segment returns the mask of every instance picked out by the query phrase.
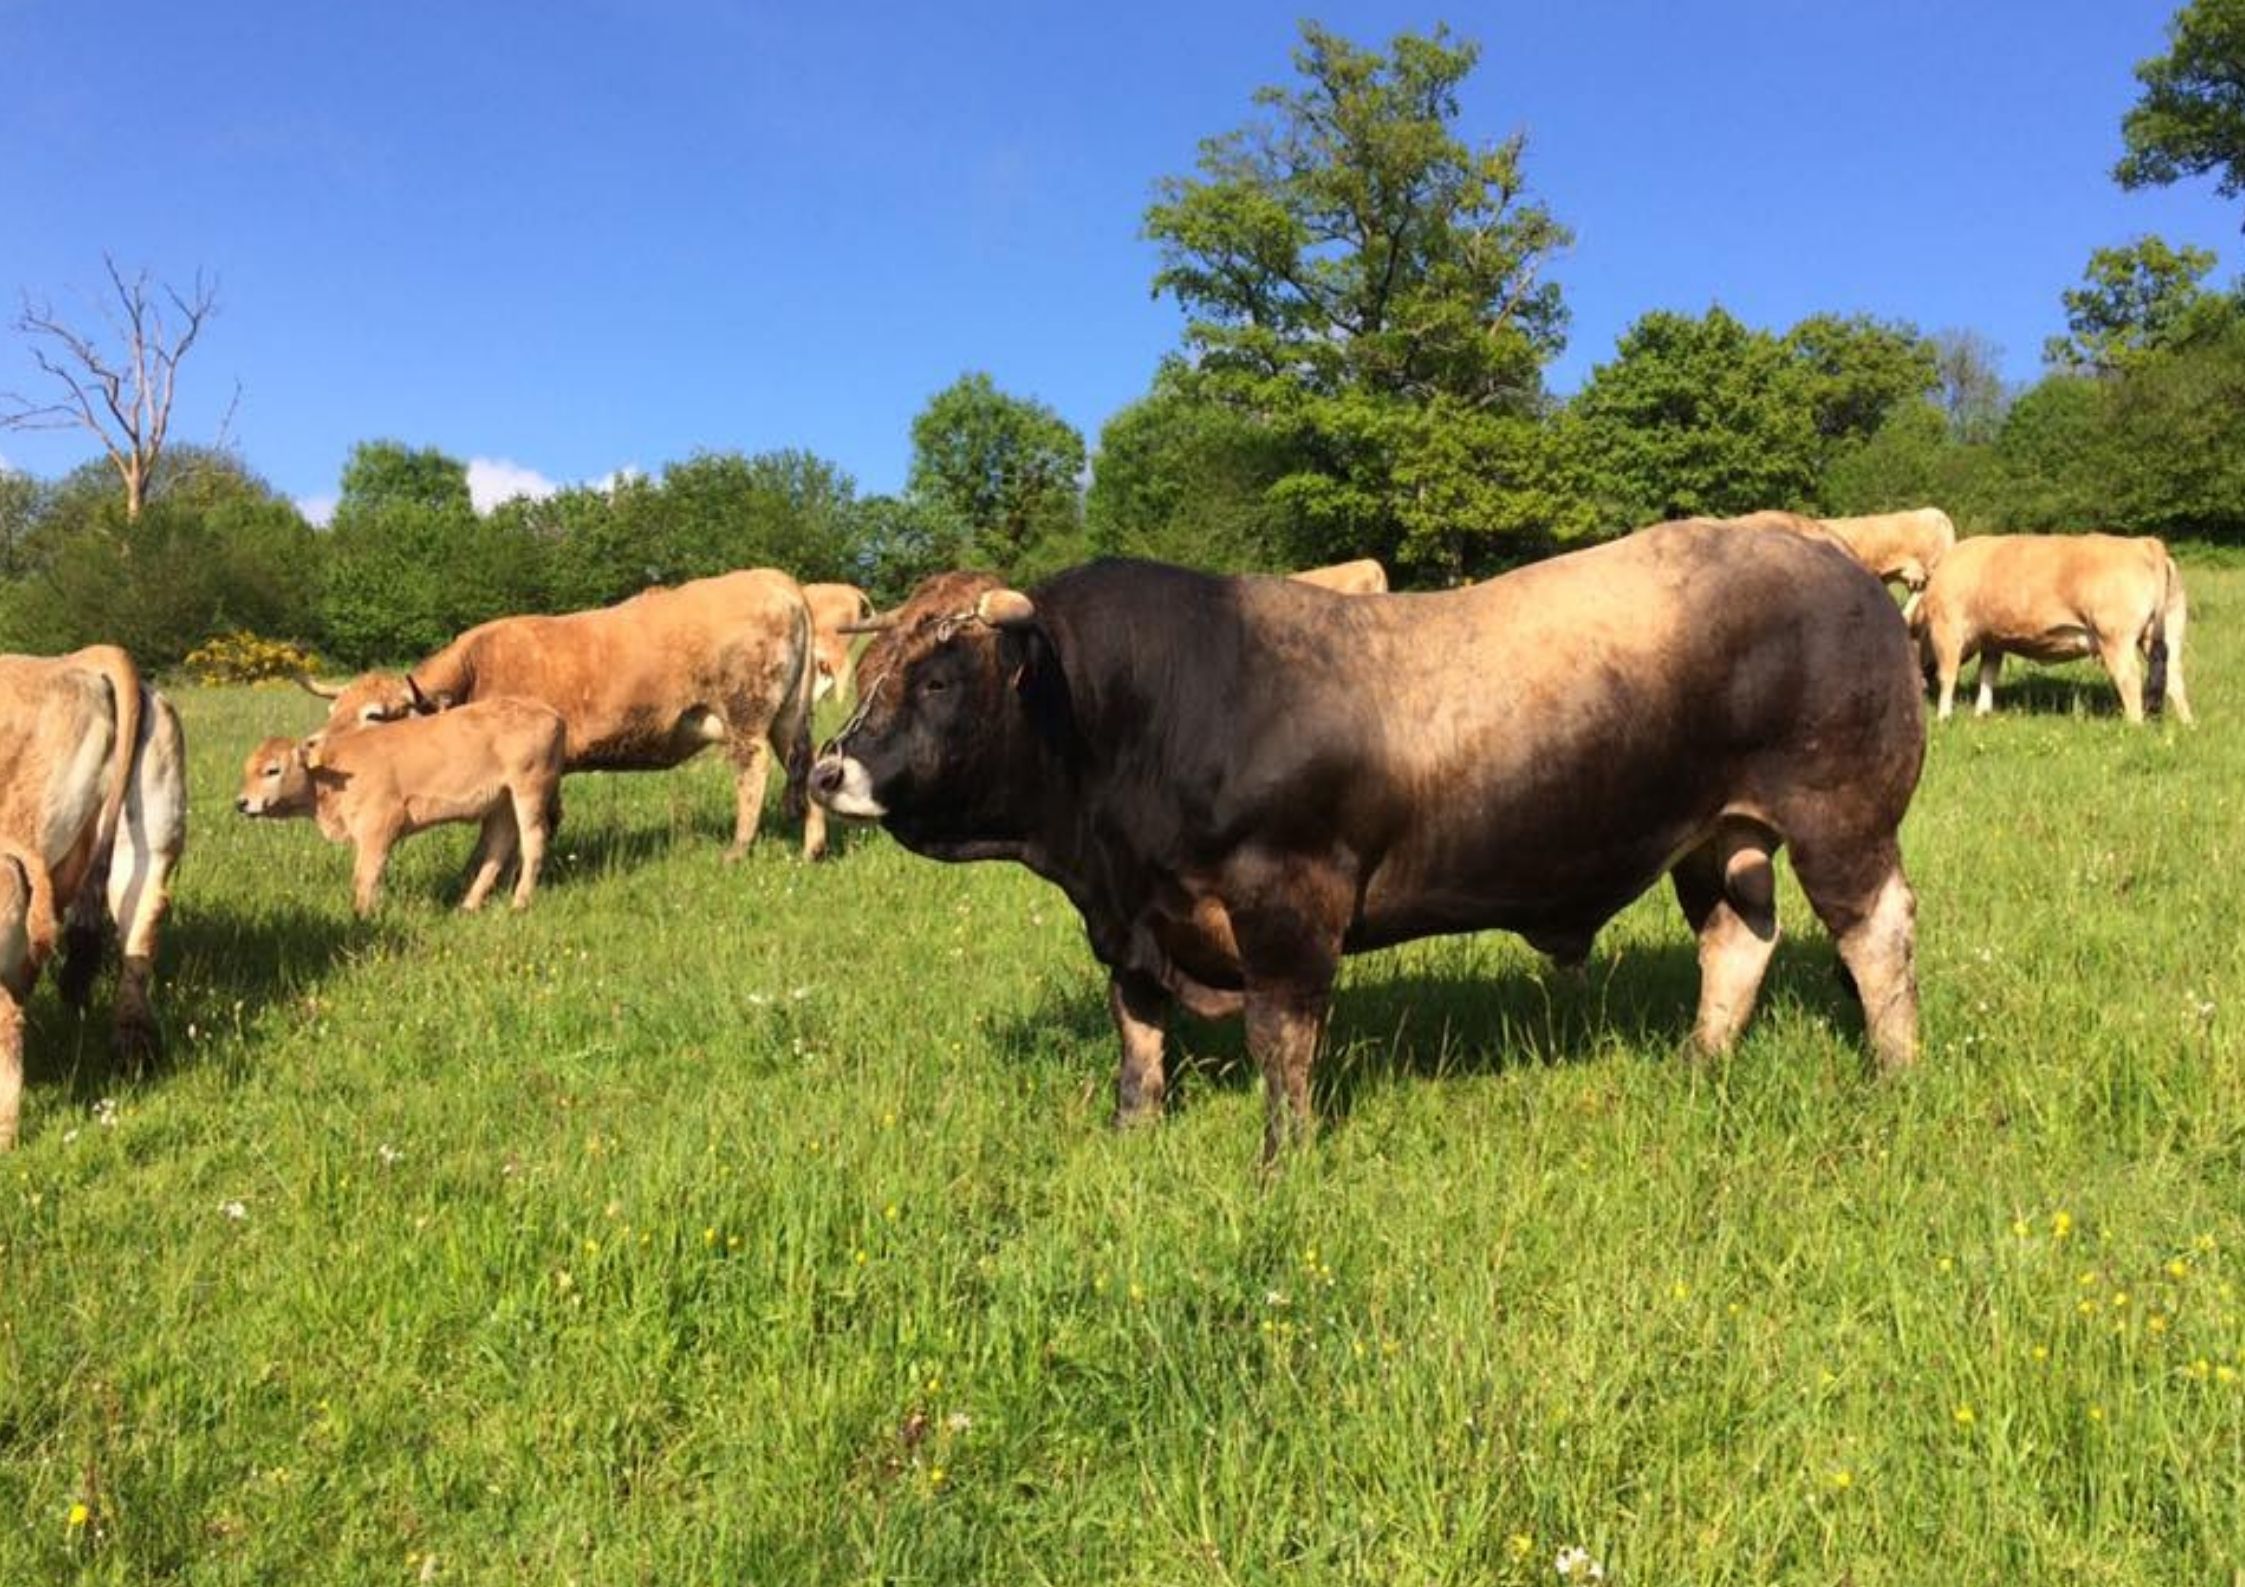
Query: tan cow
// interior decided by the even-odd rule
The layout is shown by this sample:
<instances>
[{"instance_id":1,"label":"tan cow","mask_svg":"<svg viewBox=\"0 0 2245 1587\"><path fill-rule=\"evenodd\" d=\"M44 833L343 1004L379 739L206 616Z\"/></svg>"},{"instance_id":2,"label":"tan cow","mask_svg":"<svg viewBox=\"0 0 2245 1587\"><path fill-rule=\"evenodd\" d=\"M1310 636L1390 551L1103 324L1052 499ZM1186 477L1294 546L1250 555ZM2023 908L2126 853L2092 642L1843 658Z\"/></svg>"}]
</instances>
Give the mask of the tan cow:
<instances>
[{"instance_id":1,"label":"tan cow","mask_svg":"<svg viewBox=\"0 0 2245 1587\"><path fill-rule=\"evenodd\" d=\"M563 772L566 726L557 712L539 702L498 697L428 716L327 731L300 742L277 736L262 741L246 759L237 809L249 817L313 817L326 838L355 845L354 907L361 917L371 914L390 851L399 840L438 824L477 821L483 830L469 860L469 884L460 908L478 910L510 862L520 860L511 906L524 909L533 896L547 843L548 817Z\"/></svg>"},{"instance_id":2,"label":"tan cow","mask_svg":"<svg viewBox=\"0 0 2245 1587\"><path fill-rule=\"evenodd\" d=\"M845 625L859 624L873 615L873 606L864 591L854 585L834 583L813 583L801 587L812 618L817 665L814 699L824 700L830 693L847 700L854 692L850 664L851 635L841 631Z\"/></svg>"},{"instance_id":3,"label":"tan cow","mask_svg":"<svg viewBox=\"0 0 2245 1587\"><path fill-rule=\"evenodd\" d=\"M1923 590L1932 570L1958 542L1954 526L1948 515L1938 508L1928 507L1880 514L1820 519L1821 527L1838 538L1861 563L1885 581L1902 583L1914 595Z\"/></svg>"},{"instance_id":4,"label":"tan cow","mask_svg":"<svg viewBox=\"0 0 2245 1587\"><path fill-rule=\"evenodd\" d=\"M65 999L83 1008L112 922L120 939L122 959L113 1012L113 1046L127 1063L141 1063L160 1046L149 997L158 928L168 906L170 879L185 843L184 739L170 702L144 686L127 654L112 646L95 646L60 658L0 657L0 989L0 1149L12 1145L17 1135L22 1082L21 1009L46 961L67 946L60 985Z\"/></svg>"},{"instance_id":5,"label":"tan cow","mask_svg":"<svg viewBox=\"0 0 2245 1587\"><path fill-rule=\"evenodd\" d=\"M786 772L786 815L804 820L804 855L815 860L825 849L825 817L805 796L816 669L812 620L801 589L785 573L763 568L649 590L615 606L558 616L517 616L498 619L471 629L404 675L371 673L342 688L302 680L332 701L327 730L506 695L539 701L558 711L567 726L566 770L647 770L673 767L712 744L723 743L735 769L736 818L729 860L743 855L759 826L771 749Z\"/></svg>"},{"instance_id":6,"label":"tan cow","mask_svg":"<svg viewBox=\"0 0 2245 1587\"><path fill-rule=\"evenodd\" d=\"M1345 594L1357 595L1386 593L1390 587L1385 569L1376 559L1364 558L1343 563L1297 571L1287 576L1293 579Z\"/></svg>"},{"instance_id":7,"label":"tan cow","mask_svg":"<svg viewBox=\"0 0 2245 1587\"><path fill-rule=\"evenodd\" d=\"M1950 717L1960 665L1976 653L1980 658L1976 715L1989 713L2003 654L2010 653L2045 662L2097 656L2116 685L2127 721L2138 722L2168 697L2182 722L2193 721L2181 668L2188 608L2179 571L2158 538L2082 534L1985 536L1964 539L1935 566L1911 622L1939 685L1939 719ZM2148 660L2148 677L2138 674L2139 650Z\"/></svg>"}]
</instances>

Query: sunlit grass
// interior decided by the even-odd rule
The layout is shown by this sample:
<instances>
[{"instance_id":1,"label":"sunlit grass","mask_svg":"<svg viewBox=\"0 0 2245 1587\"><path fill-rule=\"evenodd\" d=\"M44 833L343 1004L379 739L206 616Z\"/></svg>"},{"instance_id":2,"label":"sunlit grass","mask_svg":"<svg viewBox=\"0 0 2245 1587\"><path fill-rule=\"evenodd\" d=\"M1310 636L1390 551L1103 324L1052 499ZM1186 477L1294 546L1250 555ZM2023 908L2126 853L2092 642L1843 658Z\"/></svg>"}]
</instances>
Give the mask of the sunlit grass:
<instances>
[{"instance_id":1,"label":"sunlit grass","mask_svg":"<svg viewBox=\"0 0 2245 1587\"><path fill-rule=\"evenodd\" d=\"M1685 1067L1694 959L1672 904L1656 893L1614 924L1579 984L1502 936L1437 942L1351 963L1320 1081L1323 1137L1269 1182L1255 1171L1262 1106L1235 1030L1185 1024L1183 1096L1158 1128L1109 1132L1113 1054L1096 971L1062 897L1017 869L936 867L871 834L809 868L776 817L745 864L723 865L724 769L574 780L548 880L528 915L453 913L469 832L448 829L400 849L378 919L350 918L348 850L230 813L241 753L315 713L289 691L182 692L194 757L194 823L161 985L170 1058L138 1078L109 1070L103 1028L35 998L23 1149L0 1163L0 1581L1549 1581L1578 1547L1616 1583L2204 1582L2245 1559L2245 1069L2235 1035L2245 938L2237 571L2193 577L2196 731L2124 729L2097 674L2014 667L1997 719L1942 726L1905 842L1921 905L1926 1060L1898 1084L1868 1080L1857 1022L1797 893L1760 1015L1728 1064Z\"/></svg>"}]
</instances>

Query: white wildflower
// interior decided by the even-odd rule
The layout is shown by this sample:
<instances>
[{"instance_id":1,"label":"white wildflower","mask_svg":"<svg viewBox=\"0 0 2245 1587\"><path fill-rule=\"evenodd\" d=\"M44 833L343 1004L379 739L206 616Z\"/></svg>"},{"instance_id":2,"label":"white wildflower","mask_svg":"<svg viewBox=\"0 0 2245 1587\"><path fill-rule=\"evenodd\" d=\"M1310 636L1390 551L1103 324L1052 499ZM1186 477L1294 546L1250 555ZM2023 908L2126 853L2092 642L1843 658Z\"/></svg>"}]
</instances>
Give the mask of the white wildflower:
<instances>
[{"instance_id":1,"label":"white wildflower","mask_svg":"<svg viewBox=\"0 0 2245 1587\"><path fill-rule=\"evenodd\" d=\"M403 1151L386 1142L379 1146L377 1155L384 1167L393 1167L405 1157Z\"/></svg>"},{"instance_id":2,"label":"white wildflower","mask_svg":"<svg viewBox=\"0 0 2245 1587\"><path fill-rule=\"evenodd\" d=\"M245 1220L249 1212L243 1200L234 1199L220 1203L218 1210L222 1216L233 1221Z\"/></svg>"},{"instance_id":3,"label":"white wildflower","mask_svg":"<svg viewBox=\"0 0 2245 1587\"><path fill-rule=\"evenodd\" d=\"M1585 1547L1570 1546L1560 1550L1554 1562L1555 1569L1562 1581L1570 1583L1603 1581L1604 1575L1603 1564L1593 1558Z\"/></svg>"},{"instance_id":4,"label":"white wildflower","mask_svg":"<svg viewBox=\"0 0 2245 1587\"><path fill-rule=\"evenodd\" d=\"M954 1411L945 1418L945 1426L948 1431L954 1434L964 1433L973 1425L973 1419L968 1413L961 1411Z\"/></svg>"}]
</instances>

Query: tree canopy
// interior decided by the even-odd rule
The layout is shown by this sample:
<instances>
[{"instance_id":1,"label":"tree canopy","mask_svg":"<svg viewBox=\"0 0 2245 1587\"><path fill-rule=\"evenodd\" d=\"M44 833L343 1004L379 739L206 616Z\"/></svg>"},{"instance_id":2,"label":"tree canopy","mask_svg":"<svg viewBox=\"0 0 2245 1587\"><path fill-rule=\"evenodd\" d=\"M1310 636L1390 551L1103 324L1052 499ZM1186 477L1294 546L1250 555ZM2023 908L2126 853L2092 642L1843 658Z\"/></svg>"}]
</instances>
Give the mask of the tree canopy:
<instances>
[{"instance_id":1,"label":"tree canopy","mask_svg":"<svg viewBox=\"0 0 2245 1587\"><path fill-rule=\"evenodd\" d=\"M2171 184L2186 177L2216 174L2218 192L2227 197L2245 196L2245 0L2191 0L2171 19L2167 53L2140 62L2135 73L2143 87L2139 101L2124 115L2122 130L2126 151L2113 173L2124 188Z\"/></svg>"}]
</instances>

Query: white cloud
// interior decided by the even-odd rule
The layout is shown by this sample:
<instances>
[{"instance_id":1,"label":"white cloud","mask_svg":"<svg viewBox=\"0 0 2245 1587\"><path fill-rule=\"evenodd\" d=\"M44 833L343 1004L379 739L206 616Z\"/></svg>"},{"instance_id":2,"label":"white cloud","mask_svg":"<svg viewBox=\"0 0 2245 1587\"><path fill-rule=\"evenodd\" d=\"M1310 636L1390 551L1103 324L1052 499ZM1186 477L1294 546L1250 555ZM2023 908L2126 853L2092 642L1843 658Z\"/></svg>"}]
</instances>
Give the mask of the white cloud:
<instances>
[{"instance_id":1,"label":"white cloud","mask_svg":"<svg viewBox=\"0 0 2245 1587\"><path fill-rule=\"evenodd\" d=\"M467 464L467 480L473 507L479 513L487 513L503 502L522 495L538 501L554 494L560 488L537 471L507 460L476 457Z\"/></svg>"},{"instance_id":2,"label":"white cloud","mask_svg":"<svg viewBox=\"0 0 2245 1587\"><path fill-rule=\"evenodd\" d=\"M630 480L647 478L646 471L635 464L626 463L604 475L587 482L589 488L612 495L618 486Z\"/></svg>"},{"instance_id":3,"label":"white cloud","mask_svg":"<svg viewBox=\"0 0 2245 1587\"><path fill-rule=\"evenodd\" d=\"M324 528L330 524L338 503L338 496L331 494L296 499L295 504L299 512L313 525Z\"/></svg>"}]
</instances>

